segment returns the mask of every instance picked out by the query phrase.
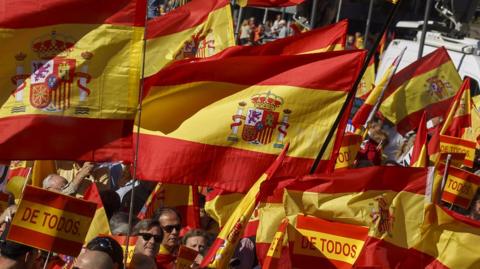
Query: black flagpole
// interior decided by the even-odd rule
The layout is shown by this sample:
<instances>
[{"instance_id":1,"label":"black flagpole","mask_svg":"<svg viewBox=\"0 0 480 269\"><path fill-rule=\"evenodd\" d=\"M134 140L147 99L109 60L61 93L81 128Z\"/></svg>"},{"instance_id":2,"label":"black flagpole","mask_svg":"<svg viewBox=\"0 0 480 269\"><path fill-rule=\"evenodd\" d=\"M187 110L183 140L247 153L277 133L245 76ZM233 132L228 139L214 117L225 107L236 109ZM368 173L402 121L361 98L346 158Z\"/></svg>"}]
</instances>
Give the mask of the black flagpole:
<instances>
[{"instance_id":1,"label":"black flagpole","mask_svg":"<svg viewBox=\"0 0 480 269\"><path fill-rule=\"evenodd\" d=\"M394 6L389 15L380 33L376 38L374 43L368 52L367 56L360 72L356 80L348 94L346 99L340 111L321 148L311 168L310 174L314 174L320 162L320 161L326 150L334 134L337 129L341 119L344 113L346 112L348 105L356 95L357 88L368 66L368 64L373 56L378 46L383 35L391 24L401 2L401 0L399 0ZM338 131L343 131L342 129Z\"/></svg>"}]
</instances>

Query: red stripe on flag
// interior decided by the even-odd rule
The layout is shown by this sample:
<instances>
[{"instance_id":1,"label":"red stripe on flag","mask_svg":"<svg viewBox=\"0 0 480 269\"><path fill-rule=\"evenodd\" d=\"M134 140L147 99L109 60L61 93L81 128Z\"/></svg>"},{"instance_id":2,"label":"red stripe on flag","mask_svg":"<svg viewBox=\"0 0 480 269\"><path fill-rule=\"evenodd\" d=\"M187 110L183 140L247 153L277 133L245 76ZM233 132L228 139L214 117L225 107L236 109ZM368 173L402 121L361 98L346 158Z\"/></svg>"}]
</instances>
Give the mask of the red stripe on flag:
<instances>
[{"instance_id":1,"label":"red stripe on flag","mask_svg":"<svg viewBox=\"0 0 480 269\"><path fill-rule=\"evenodd\" d=\"M131 134L133 127L133 120L90 119L84 118L36 115L28 115L24 116L13 116L0 119L0 150L1 154L0 158L18 160L51 160L55 159L66 160L83 160L100 161L123 160L129 162L133 159L132 139Z\"/></svg>"},{"instance_id":2,"label":"red stripe on flag","mask_svg":"<svg viewBox=\"0 0 480 269\"><path fill-rule=\"evenodd\" d=\"M18 226L12 225L9 231L8 238L6 239L24 244L27 243L22 239L28 238L28 244L45 250L59 253L75 257L80 253L83 244L77 242L54 237Z\"/></svg>"},{"instance_id":3,"label":"red stripe on flag","mask_svg":"<svg viewBox=\"0 0 480 269\"><path fill-rule=\"evenodd\" d=\"M305 217L301 215L297 216L297 220L296 229L304 229L324 233L361 240L364 240L368 231L368 228L362 229L352 229L352 224L345 224L337 222L334 223L329 221L316 218L309 217ZM335 230L331 229L334 224ZM319 225L323 222L327 224ZM324 226L329 224L329 227Z\"/></svg>"},{"instance_id":4,"label":"red stripe on flag","mask_svg":"<svg viewBox=\"0 0 480 269\"><path fill-rule=\"evenodd\" d=\"M167 86L206 81L226 82L241 85L263 85L267 86L278 85L301 87L313 90L344 91L349 91L355 79L355 76L346 76L345 73L356 73L361 68L362 60L365 55L365 51L335 51L331 52L299 55L265 56L256 56L255 68L252 68L252 56L238 56L212 60L208 58L196 60L195 64L192 64L190 59L186 61L179 61L163 69L145 81L145 88L149 90L151 86Z\"/></svg>"},{"instance_id":5,"label":"red stripe on flag","mask_svg":"<svg viewBox=\"0 0 480 269\"><path fill-rule=\"evenodd\" d=\"M468 209L470 204L471 200L468 199L455 194L451 193L447 191L443 191L442 196L442 200L451 204L453 204L459 206L460 206L465 209Z\"/></svg>"},{"instance_id":6,"label":"red stripe on flag","mask_svg":"<svg viewBox=\"0 0 480 269\"><path fill-rule=\"evenodd\" d=\"M78 199L72 197L49 191L44 190L36 187L30 186L26 186L24 193L23 200L34 203L58 209L72 213L85 216L91 219L95 213L97 205L94 203Z\"/></svg>"},{"instance_id":7,"label":"red stripe on flag","mask_svg":"<svg viewBox=\"0 0 480 269\"><path fill-rule=\"evenodd\" d=\"M246 192L253 184L273 162L277 156L273 154L269 154L234 148L218 146L153 135L140 134L140 151L145 153L139 155L137 176L142 179L167 183L214 187L235 192ZM285 176L293 174L307 174L313 163L313 159L290 157L286 156L283 166L275 173L279 176ZM324 169L328 161L321 161L319 169ZM180 175L178 171L184 171Z\"/></svg>"},{"instance_id":8,"label":"red stripe on flag","mask_svg":"<svg viewBox=\"0 0 480 269\"><path fill-rule=\"evenodd\" d=\"M33 28L51 25L62 24L106 24L143 26L145 19L145 9L146 1L128 0L103 1L93 0L70 0L68 1L62 0L25 1L11 0L2 1L0 12L0 28Z\"/></svg>"},{"instance_id":9,"label":"red stripe on flag","mask_svg":"<svg viewBox=\"0 0 480 269\"><path fill-rule=\"evenodd\" d=\"M341 170L329 175L324 174L310 175L298 179L287 187L288 190L324 193L337 193L375 191L385 191L389 190L395 192L405 191L422 195L425 194L426 173L424 168L399 167L389 166L377 166L373 167L360 168L353 170L351 169ZM354 176L352 176L352 171L354 171Z\"/></svg>"},{"instance_id":10,"label":"red stripe on flag","mask_svg":"<svg viewBox=\"0 0 480 269\"><path fill-rule=\"evenodd\" d=\"M159 17L147 22L147 26L146 39L151 39L156 37L174 34L196 26L206 21L211 12L217 9L224 7L230 3L226 0L212 0L208 1L192 1L170 12L163 16Z\"/></svg>"}]
</instances>

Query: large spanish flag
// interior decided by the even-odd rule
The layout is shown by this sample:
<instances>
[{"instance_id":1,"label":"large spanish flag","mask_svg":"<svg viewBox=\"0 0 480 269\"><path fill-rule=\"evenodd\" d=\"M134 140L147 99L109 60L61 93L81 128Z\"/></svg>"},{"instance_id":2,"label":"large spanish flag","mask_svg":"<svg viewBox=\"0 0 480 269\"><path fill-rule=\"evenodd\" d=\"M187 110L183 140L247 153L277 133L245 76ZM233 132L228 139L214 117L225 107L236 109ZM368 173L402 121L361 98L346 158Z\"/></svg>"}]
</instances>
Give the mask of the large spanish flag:
<instances>
[{"instance_id":1,"label":"large spanish flag","mask_svg":"<svg viewBox=\"0 0 480 269\"><path fill-rule=\"evenodd\" d=\"M401 133L405 133L417 127L421 118L423 111L427 111L428 120L434 117L445 115L446 111L453 97L461 85L461 79L445 48L442 47L427 55L406 67L394 75L390 84L385 93L380 111L388 120L397 125L397 130Z\"/></svg>"},{"instance_id":2,"label":"large spanish flag","mask_svg":"<svg viewBox=\"0 0 480 269\"><path fill-rule=\"evenodd\" d=\"M163 16L161 16L147 22L145 76L148 77L153 75L159 71L164 67L174 61L187 58L202 57L200 58L211 56L228 47L235 45L233 25L229 0L215 0L211 1L197 0L192 1L174 10Z\"/></svg>"},{"instance_id":3,"label":"large spanish flag","mask_svg":"<svg viewBox=\"0 0 480 269\"><path fill-rule=\"evenodd\" d=\"M269 7L281 7L297 5L302 3L306 0L240 0L236 2L242 7L248 6Z\"/></svg>"},{"instance_id":4,"label":"large spanish flag","mask_svg":"<svg viewBox=\"0 0 480 269\"><path fill-rule=\"evenodd\" d=\"M347 96L360 69L365 56L365 51L340 51L316 54L275 56L230 57L222 59L175 63L156 75L155 87L151 87L143 101L139 149L138 176L143 179L154 180L170 183L216 187L237 192L245 192L270 164L288 141L291 145L284 171L291 174L307 173ZM323 157L323 166L329 161L332 150L333 141Z\"/></svg>"},{"instance_id":5,"label":"large spanish flag","mask_svg":"<svg viewBox=\"0 0 480 269\"><path fill-rule=\"evenodd\" d=\"M425 254L413 248L420 242L423 218L427 173L426 169L398 167L368 167L354 170L343 170L330 175L311 175L299 178L288 186L284 194L284 208L292 224L296 223L294 219L299 214L306 214L331 221L369 227L368 237L365 243L363 251L359 253L355 265L360 267L365 266L385 268L423 268L436 260L431 255ZM336 235L336 231L331 231L332 236ZM344 262L351 257L345 257Z\"/></svg>"},{"instance_id":6,"label":"large spanish flag","mask_svg":"<svg viewBox=\"0 0 480 269\"><path fill-rule=\"evenodd\" d=\"M348 20L342 20L342 21L319 28L297 35L275 40L262 45L254 46L236 46L230 47L216 54L213 58L219 58L236 56L275 55L289 55L310 53L314 53L343 50L345 47L346 38L348 26ZM374 77L374 72L370 82L373 83Z\"/></svg>"},{"instance_id":7,"label":"large spanish flag","mask_svg":"<svg viewBox=\"0 0 480 269\"><path fill-rule=\"evenodd\" d=\"M128 160L132 159L131 138L131 131L138 101L138 95L142 49L143 26L145 14L145 1L128 0L112 1L78 0L47 0L43 1L3 1L0 13L0 52L3 58L0 70L0 139L1 159L79 159L102 160L117 159Z\"/></svg>"},{"instance_id":8,"label":"large spanish flag","mask_svg":"<svg viewBox=\"0 0 480 269\"><path fill-rule=\"evenodd\" d=\"M290 144L287 144L279 155L275 160L248 191L239 204L232 213L225 225L221 230L216 239L201 263L200 267L219 268L227 268L229 262L235 250L241 236L244 232L246 226L253 213L255 208L261 199L261 195L260 188L262 183L269 180L272 178L284 160Z\"/></svg>"}]
</instances>

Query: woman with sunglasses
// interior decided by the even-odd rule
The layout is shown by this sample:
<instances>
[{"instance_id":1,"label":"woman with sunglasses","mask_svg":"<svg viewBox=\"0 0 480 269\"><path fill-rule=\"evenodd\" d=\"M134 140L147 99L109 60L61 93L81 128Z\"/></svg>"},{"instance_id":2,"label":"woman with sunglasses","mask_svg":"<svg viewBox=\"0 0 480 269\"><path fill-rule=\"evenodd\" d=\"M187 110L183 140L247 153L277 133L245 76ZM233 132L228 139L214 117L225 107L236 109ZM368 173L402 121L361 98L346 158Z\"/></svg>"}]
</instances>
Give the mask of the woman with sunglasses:
<instances>
[{"instance_id":1,"label":"woman with sunglasses","mask_svg":"<svg viewBox=\"0 0 480 269\"><path fill-rule=\"evenodd\" d=\"M138 237L135 248L134 253L143 255L150 258L154 261L160 247L160 245L163 239L163 231L158 221L150 219L146 219L141 221L135 225L134 230L134 234Z\"/></svg>"}]
</instances>

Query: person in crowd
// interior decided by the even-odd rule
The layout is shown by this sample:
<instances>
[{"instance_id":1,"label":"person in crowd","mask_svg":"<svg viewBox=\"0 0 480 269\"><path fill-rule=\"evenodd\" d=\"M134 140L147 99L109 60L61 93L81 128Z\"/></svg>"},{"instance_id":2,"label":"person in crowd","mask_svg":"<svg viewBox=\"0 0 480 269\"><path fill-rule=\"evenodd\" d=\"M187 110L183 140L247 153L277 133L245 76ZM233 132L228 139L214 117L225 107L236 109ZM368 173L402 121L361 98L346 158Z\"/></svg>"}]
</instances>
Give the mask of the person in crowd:
<instances>
[{"instance_id":1,"label":"person in crowd","mask_svg":"<svg viewBox=\"0 0 480 269\"><path fill-rule=\"evenodd\" d=\"M123 250L119 243L112 238L107 236L97 236L89 242L86 246L86 251L98 251L103 252L108 255L111 259L113 263L113 269L119 269L123 268Z\"/></svg>"},{"instance_id":2,"label":"person in crowd","mask_svg":"<svg viewBox=\"0 0 480 269\"><path fill-rule=\"evenodd\" d=\"M164 234L162 243L160 247L160 251L157 257L157 265L160 268L171 268L174 264L180 243L181 220L181 216L175 209L167 207L160 207L156 212L153 219L158 220L162 229Z\"/></svg>"},{"instance_id":3,"label":"person in crowd","mask_svg":"<svg viewBox=\"0 0 480 269\"><path fill-rule=\"evenodd\" d=\"M109 255L102 251L90 250L86 250L80 254L76 260L73 267L75 269L110 269L114 268L114 264L112 260Z\"/></svg>"},{"instance_id":4,"label":"person in crowd","mask_svg":"<svg viewBox=\"0 0 480 269\"><path fill-rule=\"evenodd\" d=\"M128 221L129 223L129 218L128 213L124 212L117 212L112 215L112 216L109 221L110 228L112 235L127 235L128 233L129 226ZM133 227L139 222L138 218L134 216L132 220L132 225Z\"/></svg>"},{"instance_id":5,"label":"person in crowd","mask_svg":"<svg viewBox=\"0 0 480 269\"><path fill-rule=\"evenodd\" d=\"M81 169L76 174L72 181L70 182L64 177L57 174L51 174L46 177L43 181L43 188L47 190L58 192L67 195L75 196L81 184L84 180L91 172L94 167L94 164L90 162L85 162Z\"/></svg>"},{"instance_id":6,"label":"person in crowd","mask_svg":"<svg viewBox=\"0 0 480 269\"><path fill-rule=\"evenodd\" d=\"M241 25L240 32L239 37L240 35L240 45L251 45L250 38L251 38L252 30L249 24L249 21L244 19Z\"/></svg>"},{"instance_id":7,"label":"person in crowd","mask_svg":"<svg viewBox=\"0 0 480 269\"><path fill-rule=\"evenodd\" d=\"M158 252L163 239L164 234L159 222L156 220L150 219L146 219L137 223L134 228L134 235L138 236L137 242L135 248L135 253L139 253L151 258L154 259Z\"/></svg>"},{"instance_id":8,"label":"person in crowd","mask_svg":"<svg viewBox=\"0 0 480 269\"><path fill-rule=\"evenodd\" d=\"M38 250L28 246L9 241L5 241L0 243L0 268L5 269L32 269L36 267L37 259L39 257Z\"/></svg>"},{"instance_id":9,"label":"person in crowd","mask_svg":"<svg viewBox=\"0 0 480 269\"><path fill-rule=\"evenodd\" d=\"M279 23L278 36L278 38L284 38L288 36L288 29L286 25L286 21L282 19Z\"/></svg>"},{"instance_id":10,"label":"person in crowd","mask_svg":"<svg viewBox=\"0 0 480 269\"><path fill-rule=\"evenodd\" d=\"M388 144L388 137L386 133L381 130L381 123L377 122L372 122L369 129L368 136L367 140L359 151L357 155L357 161L366 160L371 161L375 165L381 165L382 159L382 150L384 145Z\"/></svg>"},{"instance_id":11,"label":"person in crowd","mask_svg":"<svg viewBox=\"0 0 480 269\"><path fill-rule=\"evenodd\" d=\"M149 257L139 253L134 253L132 257L132 259L129 265L128 269L158 269L157 265L156 265L154 260Z\"/></svg>"},{"instance_id":12,"label":"person in crowd","mask_svg":"<svg viewBox=\"0 0 480 269\"><path fill-rule=\"evenodd\" d=\"M353 50L358 48L355 45L355 37L352 35L347 35L345 47L346 50Z\"/></svg>"},{"instance_id":13,"label":"person in crowd","mask_svg":"<svg viewBox=\"0 0 480 269\"><path fill-rule=\"evenodd\" d=\"M258 27L255 28L253 42L255 45L259 45L264 44L265 33L265 29L263 24L259 24Z\"/></svg>"},{"instance_id":14,"label":"person in crowd","mask_svg":"<svg viewBox=\"0 0 480 269\"><path fill-rule=\"evenodd\" d=\"M148 10L147 14L147 18L150 19L152 19L160 15L158 7L159 7L159 0L148 0L147 4L148 6L147 10Z\"/></svg>"},{"instance_id":15,"label":"person in crowd","mask_svg":"<svg viewBox=\"0 0 480 269\"><path fill-rule=\"evenodd\" d=\"M477 192L471 204L470 209L469 217L474 220L480 221L480 192Z\"/></svg>"},{"instance_id":16,"label":"person in crowd","mask_svg":"<svg viewBox=\"0 0 480 269\"><path fill-rule=\"evenodd\" d=\"M194 229L187 232L182 239L182 245L184 245L189 248L195 250L200 254L196 257L195 262L196 264L200 264L203 259L204 255L205 255L209 245L209 238L208 233L204 231L199 229Z\"/></svg>"},{"instance_id":17,"label":"person in crowd","mask_svg":"<svg viewBox=\"0 0 480 269\"><path fill-rule=\"evenodd\" d=\"M275 36L278 35L279 27L280 29L279 24L282 19L282 15L281 14L277 14L274 21L273 22L273 26L272 24L271 31L273 32Z\"/></svg>"}]
</instances>

